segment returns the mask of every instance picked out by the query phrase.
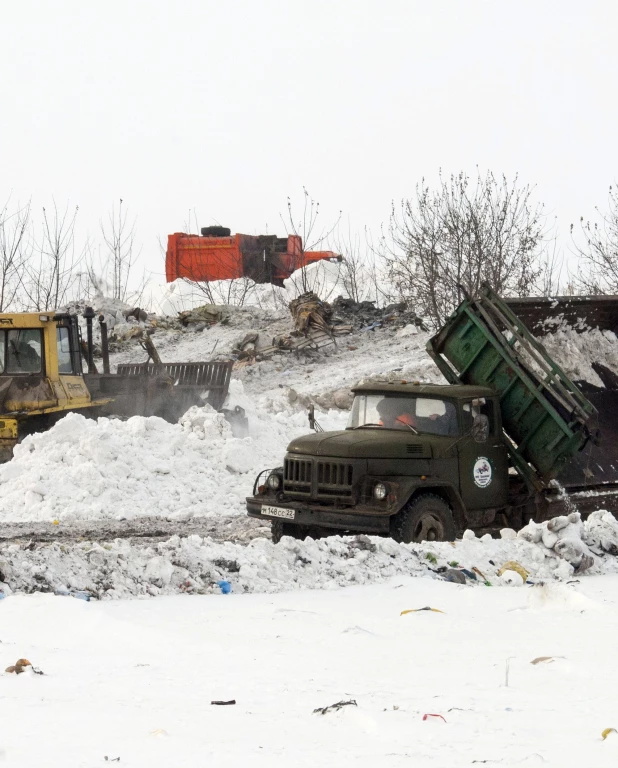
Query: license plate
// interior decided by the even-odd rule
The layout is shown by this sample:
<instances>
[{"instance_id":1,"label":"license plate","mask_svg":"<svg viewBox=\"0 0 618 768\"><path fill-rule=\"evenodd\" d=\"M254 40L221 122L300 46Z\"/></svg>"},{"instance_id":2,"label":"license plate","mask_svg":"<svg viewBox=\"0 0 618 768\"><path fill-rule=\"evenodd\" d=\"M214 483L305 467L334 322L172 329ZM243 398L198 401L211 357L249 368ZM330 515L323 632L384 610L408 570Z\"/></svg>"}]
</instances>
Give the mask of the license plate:
<instances>
[{"instance_id":1,"label":"license plate","mask_svg":"<svg viewBox=\"0 0 618 768\"><path fill-rule=\"evenodd\" d=\"M264 515L288 519L295 519L295 510L283 508L272 506L267 506L265 505L261 507L261 514Z\"/></svg>"}]
</instances>

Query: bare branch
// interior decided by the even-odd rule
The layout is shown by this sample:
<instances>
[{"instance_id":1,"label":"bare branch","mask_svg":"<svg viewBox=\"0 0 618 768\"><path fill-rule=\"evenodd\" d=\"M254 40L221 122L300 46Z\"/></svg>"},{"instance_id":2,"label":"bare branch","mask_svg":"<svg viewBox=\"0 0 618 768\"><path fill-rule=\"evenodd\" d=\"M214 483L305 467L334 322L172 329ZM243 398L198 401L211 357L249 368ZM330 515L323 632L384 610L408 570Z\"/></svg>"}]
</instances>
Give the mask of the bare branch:
<instances>
[{"instance_id":1,"label":"bare branch","mask_svg":"<svg viewBox=\"0 0 618 768\"><path fill-rule=\"evenodd\" d=\"M576 237L573 223L570 229L576 251L580 259L580 267L573 281L575 289L579 292L598 294L618 294L618 189L613 186L609 187L607 212L601 212L597 207L598 222L585 221L581 216L579 224L579 232Z\"/></svg>"},{"instance_id":2,"label":"bare branch","mask_svg":"<svg viewBox=\"0 0 618 768\"><path fill-rule=\"evenodd\" d=\"M28 234L30 225L30 203L23 207L18 206L15 210L9 212L10 199L0 211L0 312L5 312L13 308L17 300L22 284L24 266L27 262L31 246L29 242Z\"/></svg>"},{"instance_id":3,"label":"bare branch","mask_svg":"<svg viewBox=\"0 0 618 768\"><path fill-rule=\"evenodd\" d=\"M463 297L462 289L473 295L477 293L482 283L487 282L498 292L505 295L526 295L535 287L543 271L541 256L549 240L545 230L545 216L542 204L533 204L531 186L519 186L517 175L511 183L504 175L498 180L490 172L483 176L478 172L475 186L466 174L460 173L446 178L440 173L438 187L432 190L424 180L417 186L414 198L402 201L399 212L393 205L388 234L382 241L387 277L397 296L413 304L417 313L428 318L437 326L441 325Z\"/></svg>"}]
</instances>

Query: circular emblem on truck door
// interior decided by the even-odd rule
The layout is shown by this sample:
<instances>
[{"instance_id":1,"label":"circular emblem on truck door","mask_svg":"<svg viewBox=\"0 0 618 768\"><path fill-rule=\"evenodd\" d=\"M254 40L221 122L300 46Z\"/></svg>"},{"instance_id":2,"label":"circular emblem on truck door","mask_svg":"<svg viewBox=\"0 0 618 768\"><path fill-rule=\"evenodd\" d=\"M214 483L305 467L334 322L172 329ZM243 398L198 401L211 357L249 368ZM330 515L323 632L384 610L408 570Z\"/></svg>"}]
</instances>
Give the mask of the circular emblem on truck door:
<instances>
[{"instance_id":1,"label":"circular emblem on truck door","mask_svg":"<svg viewBox=\"0 0 618 768\"><path fill-rule=\"evenodd\" d=\"M492 480L492 470L491 465L488 459L484 457L479 457L476 461L473 468L473 476L475 484L479 487L482 488L489 486Z\"/></svg>"}]
</instances>

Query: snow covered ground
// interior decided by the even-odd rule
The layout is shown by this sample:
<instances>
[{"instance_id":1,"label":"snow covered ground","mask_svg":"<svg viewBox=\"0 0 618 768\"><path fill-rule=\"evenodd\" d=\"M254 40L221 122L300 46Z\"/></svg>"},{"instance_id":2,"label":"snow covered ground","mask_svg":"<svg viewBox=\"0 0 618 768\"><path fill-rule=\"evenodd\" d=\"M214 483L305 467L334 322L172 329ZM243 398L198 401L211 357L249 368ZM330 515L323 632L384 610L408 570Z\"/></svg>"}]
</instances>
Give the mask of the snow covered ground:
<instances>
[{"instance_id":1,"label":"snow covered ground","mask_svg":"<svg viewBox=\"0 0 618 768\"><path fill-rule=\"evenodd\" d=\"M519 589L476 588L400 576L384 584L335 590L259 595L179 596L146 601L87 602L40 594L10 598L0 603L2 667L24 657L45 674L2 675L0 754L5 764L22 768L119 765L134 768L277 766L407 766L439 768L480 765L514 767L615 766L618 761L618 733L602 738L603 730L618 727L615 691L618 681L614 628L618 633L618 575L567 584L552 584ZM344 700L357 703L321 715L313 711ZM424 607L440 609L405 614L401 612ZM216 701L236 700L236 705L212 705Z\"/></svg>"}]
</instances>

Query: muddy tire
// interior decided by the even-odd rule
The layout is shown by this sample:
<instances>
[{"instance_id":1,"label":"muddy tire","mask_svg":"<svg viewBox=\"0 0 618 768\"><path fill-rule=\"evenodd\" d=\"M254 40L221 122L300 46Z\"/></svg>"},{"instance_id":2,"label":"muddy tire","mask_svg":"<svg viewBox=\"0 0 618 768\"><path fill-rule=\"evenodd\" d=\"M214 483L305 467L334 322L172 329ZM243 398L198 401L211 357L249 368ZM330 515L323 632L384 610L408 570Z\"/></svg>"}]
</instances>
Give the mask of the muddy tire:
<instances>
[{"instance_id":1,"label":"muddy tire","mask_svg":"<svg viewBox=\"0 0 618 768\"><path fill-rule=\"evenodd\" d=\"M271 520L271 535L273 543L279 543L279 542L283 536L289 536L296 539L304 540L308 534L309 530L306 526L301 526L283 522L282 520Z\"/></svg>"},{"instance_id":2,"label":"muddy tire","mask_svg":"<svg viewBox=\"0 0 618 768\"><path fill-rule=\"evenodd\" d=\"M391 525L391 534L394 539L403 543L408 543L426 541L453 541L456 537L456 530L452 512L448 504L441 497L428 493L415 498L399 513L393 519Z\"/></svg>"}]
</instances>

